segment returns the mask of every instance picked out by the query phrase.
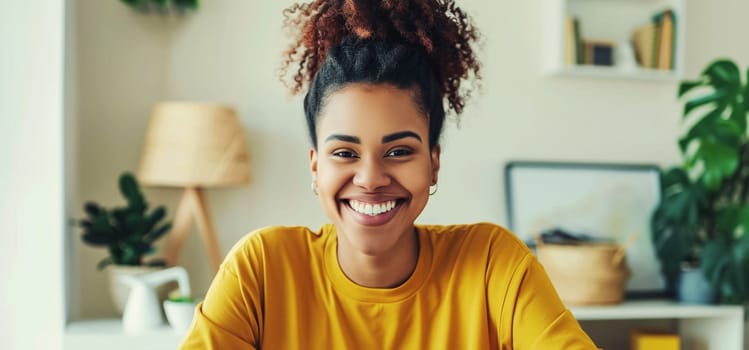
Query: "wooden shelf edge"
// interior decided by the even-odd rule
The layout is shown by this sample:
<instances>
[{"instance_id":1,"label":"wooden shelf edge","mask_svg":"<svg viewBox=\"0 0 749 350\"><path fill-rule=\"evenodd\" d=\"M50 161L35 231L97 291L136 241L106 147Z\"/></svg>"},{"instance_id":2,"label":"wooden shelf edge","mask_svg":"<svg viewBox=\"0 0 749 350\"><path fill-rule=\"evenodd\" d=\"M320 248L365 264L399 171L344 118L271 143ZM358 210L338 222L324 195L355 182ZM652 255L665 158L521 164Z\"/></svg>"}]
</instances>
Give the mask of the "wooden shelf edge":
<instances>
[{"instance_id":1,"label":"wooden shelf edge","mask_svg":"<svg viewBox=\"0 0 749 350\"><path fill-rule=\"evenodd\" d=\"M655 300L651 301L627 301L621 304L606 306L574 306L569 308L576 318L581 321L600 320L651 319L683 319L706 318L732 318L743 319L744 310L742 306L724 305L698 305L682 304L672 301Z\"/></svg>"},{"instance_id":2,"label":"wooden shelf edge","mask_svg":"<svg viewBox=\"0 0 749 350\"><path fill-rule=\"evenodd\" d=\"M627 79L636 80L664 81L673 82L680 80L681 76L678 72L638 68L630 69L626 69L615 67L584 65L579 66L567 66L551 69L547 72L552 76L565 77L600 78Z\"/></svg>"}]
</instances>

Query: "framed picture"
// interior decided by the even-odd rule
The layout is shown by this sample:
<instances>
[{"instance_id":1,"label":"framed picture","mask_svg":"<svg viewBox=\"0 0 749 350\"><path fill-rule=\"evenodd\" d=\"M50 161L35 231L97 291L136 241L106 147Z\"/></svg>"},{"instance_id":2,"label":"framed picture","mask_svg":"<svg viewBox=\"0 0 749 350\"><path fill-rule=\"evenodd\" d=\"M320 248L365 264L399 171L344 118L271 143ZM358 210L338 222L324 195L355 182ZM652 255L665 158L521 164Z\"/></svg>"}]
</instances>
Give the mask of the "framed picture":
<instances>
[{"instance_id":1,"label":"framed picture","mask_svg":"<svg viewBox=\"0 0 749 350\"><path fill-rule=\"evenodd\" d=\"M506 205L509 228L525 242L532 243L540 233L553 229L560 229L573 234L585 234L594 238L607 239L623 244L634 234L637 238L627 249L627 260L632 272L627 288L628 296L653 296L665 293L665 283L661 277L660 268L651 239L650 218L660 199L660 173L658 167L650 165L512 161L505 166Z\"/></svg>"}]
</instances>

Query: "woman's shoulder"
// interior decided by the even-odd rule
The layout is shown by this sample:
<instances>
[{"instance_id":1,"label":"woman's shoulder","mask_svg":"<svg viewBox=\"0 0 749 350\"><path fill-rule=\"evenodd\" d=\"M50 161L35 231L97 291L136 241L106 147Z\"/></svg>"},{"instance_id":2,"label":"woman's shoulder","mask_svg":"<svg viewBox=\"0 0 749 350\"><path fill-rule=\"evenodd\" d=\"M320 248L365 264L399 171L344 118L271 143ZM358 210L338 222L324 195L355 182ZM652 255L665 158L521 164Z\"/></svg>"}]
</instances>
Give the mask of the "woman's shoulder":
<instances>
[{"instance_id":1,"label":"woman's shoulder","mask_svg":"<svg viewBox=\"0 0 749 350\"><path fill-rule=\"evenodd\" d=\"M479 249L488 251L491 255L498 254L506 255L513 252L518 258L522 258L529 254L532 254L529 248L514 233L502 226L491 222L477 222L479 223L450 225L420 225L436 246L457 247L463 247L474 250Z\"/></svg>"},{"instance_id":2,"label":"woman's shoulder","mask_svg":"<svg viewBox=\"0 0 749 350\"><path fill-rule=\"evenodd\" d=\"M478 222L469 224L439 225L418 225L429 235L437 239L451 240L474 239L490 241L503 240L508 240L511 244L525 247L525 245L516 235L506 228L495 223L489 222Z\"/></svg>"},{"instance_id":3,"label":"woman's shoulder","mask_svg":"<svg viewBox=\"0 0 749 350\"><path fill-rule=\"evenodd\" d=\"M246 234L242 239L243 240L259 239L264 240L291 240L309 236L321 236L325 230L322 228L316 231L313 230L306 226L266 226L254 230Z\"/></svg>"},{"instance_id":4,"label":"woman's shoulder","mask_svg":"<svg viewBox=\"0 0 749 350\"><path fill-rule=\"evenodd\" d=\"M256 229L246 234L235 243L227 255L227 257L243 257L256 259L269 254L272 255L277 252L281 252L285 255L292 254L296 252L303 252L309 249L310 245L315 245L317 241L323 240L329 231L324 224L320 229L316 231L304 226L268 226Z\"/></svg>"}]
</instances>

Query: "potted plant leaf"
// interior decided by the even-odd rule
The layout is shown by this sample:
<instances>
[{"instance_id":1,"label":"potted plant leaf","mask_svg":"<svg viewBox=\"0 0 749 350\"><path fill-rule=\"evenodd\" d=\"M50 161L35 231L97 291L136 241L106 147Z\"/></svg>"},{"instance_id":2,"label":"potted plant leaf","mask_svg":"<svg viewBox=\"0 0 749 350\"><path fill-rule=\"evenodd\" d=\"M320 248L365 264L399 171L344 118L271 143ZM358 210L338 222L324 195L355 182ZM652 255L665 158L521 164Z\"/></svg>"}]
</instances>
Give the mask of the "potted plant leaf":
<instances>
[{"instance_id":1,"label":"potted plant leaf","mask_svg":"<svg viewBox=\"0 0 749 350\"><path fill-rule=\"evenodd\" d=\"M119 177L119 189L126 201L126 205L109 210L94 202L88 201L84 206L87 217L78 221L78 225L83 229L82 241L90 245L107 248L110 255L99 262L97 268L101 270L107 267L109 275L112 298L118 310L122 312L127 295L127 288L119 283L119 276L126 274L138 274L150 272L165 267L165 262L160 259L145 260L145 257L155 253L154 243L171 229L171 222L162 222L166 215L166 208L160 206L149 212L147 203L134 176L126 172Z\"/></svg>"},{"instance_id":2,"label":"potted plant leaf","mask_svg":"<svg viewBox=\"0 0 749 350\"><path fill-rule=\"evenodd\" d=\"M654 243L667 284L672 291L677 291L681 273L691 268L704 277L721 302L741 304L749 300L749 140L747 136L747 114L749 107L748 70L744 76L733 60L722 59L711 62L696 80L681 81L678 96L684 100L683 121L686 131L678 142L684 163L662 172L661 202L653 213L651 224Z\"/></svg>"},{"instance_id":3,"label":"potted plant leaf","mask_svg":"<svg viewBox=\"0 0 749 350\"><path fill-rule=\"evenodd\" d=\"M197 10L199 6L199 0L120 0L125 4L141 12L147 13L152 12L158 12L163 14L168 13L171 9L181 14L189 10Z\"/></svg>"}]
</instances>

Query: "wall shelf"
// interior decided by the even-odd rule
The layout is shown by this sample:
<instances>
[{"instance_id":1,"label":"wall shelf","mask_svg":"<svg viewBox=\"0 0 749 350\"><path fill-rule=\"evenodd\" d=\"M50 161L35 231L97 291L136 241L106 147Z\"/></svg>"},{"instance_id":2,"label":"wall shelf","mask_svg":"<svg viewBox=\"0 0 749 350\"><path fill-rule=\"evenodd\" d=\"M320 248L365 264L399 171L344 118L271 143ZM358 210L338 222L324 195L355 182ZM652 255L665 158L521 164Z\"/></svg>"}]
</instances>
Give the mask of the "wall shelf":
<instances>
[{"instance_id":1,"label":"wall shelf","mask_svg":"<svg viewBox=\"0 0 749 350\"><path fill-rule=\"evenodd\" d=\"M548 71L549 75L555 76L566 77L604 78L611 79L631 79L657 81L676 81L680 79L679 75L676 72L642 68L628 69L622 69L615 67L606 67L590 65L577 65L575 66L565 66L556 68Z\"/></svg>"},{"instance_id":2,"label":"wall shelf","mask_svg":"<svg viewBox=\"0 0 749 350\"><path fill-rule=\"evenodd\" d=\"M604 78L661 81L678 81L683 75L685 48L685 35L684 16L686 9L685 0L605 0L551 0L545 7L544 27L546 53L544 59L544 72L552 76L592 78ZM671 71L637 68L624 69L618 65L612 66L570 65L566 63L566 37L565 24L568 16L575 16L579 21L581 38L610 41L616 45L629 45L634 29L650 21L654 14L665 9L672 9L675 16L675 29L674 66Z\"/></svg>"}]
</instances>

